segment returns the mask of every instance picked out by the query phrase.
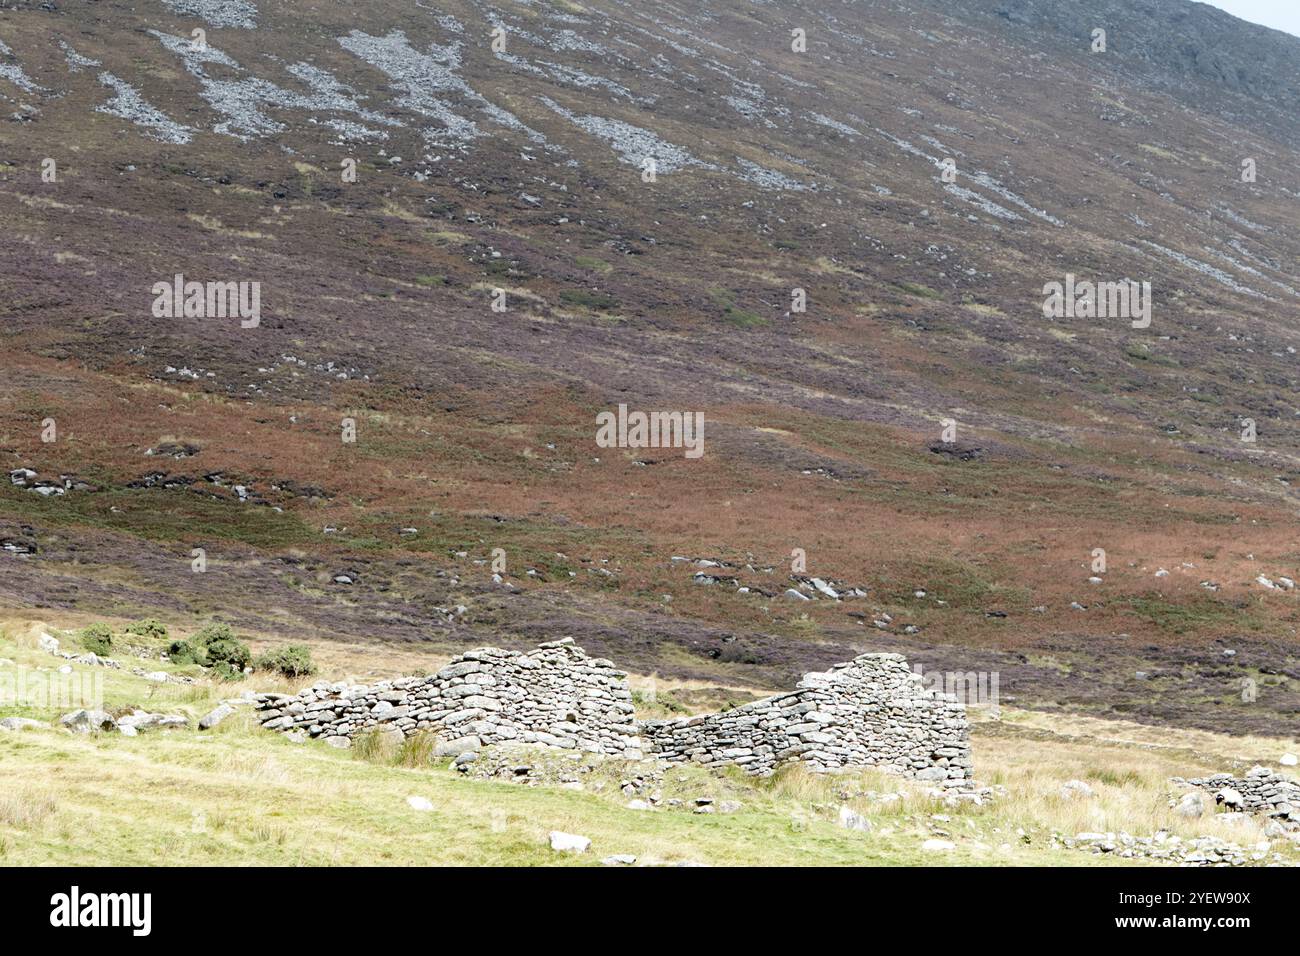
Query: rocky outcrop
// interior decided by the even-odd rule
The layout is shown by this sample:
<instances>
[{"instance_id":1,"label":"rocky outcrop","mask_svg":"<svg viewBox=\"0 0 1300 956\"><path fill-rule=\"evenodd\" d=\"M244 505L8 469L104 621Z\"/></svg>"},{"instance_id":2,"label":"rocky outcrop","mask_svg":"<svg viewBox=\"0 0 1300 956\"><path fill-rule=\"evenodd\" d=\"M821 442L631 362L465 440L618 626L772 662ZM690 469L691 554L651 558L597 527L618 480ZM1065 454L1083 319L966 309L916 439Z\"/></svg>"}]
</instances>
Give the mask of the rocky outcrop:
<instances>
[{"instance_id":1,"label":"rocky outcrop","mask_svg":"<svg viewBox=\"0 0 1300 956\"><path fill-rule=\"evenodd\" d=\"M954 696L927 689L898 654L867 654L825 672L806 674L794 691L747 704L732 711L668 721L637 722L626 675L606 660L592 659L566 638L525 653L487 648L467 652L430 677L411 677L365 686L319 683L295 696L268 694L254 699L264 728L307 735L344 747L362 733L390 734L398 740L427 731L438 739L437 753L456 755L507 742L545 745L633 759L651 756L671 763L738 764L751 774L768 775L783 762L801 760L816 770L876 766L946 786L966 784L971 763L965 711Z\"/></svg>"},{"instance_id":2,"label":"rocky outcrop","mask_svg":"<svg viewBox=\"0 0 1300 956\"><path fill-rule=\"evenodd\" d=\"M644 732L655 755L670 762L694 762L706 765L739 764L750 774L768 775L781 763L797 759L817 770L875 766L944 785L961 785L970 778L971 762L965 708L954 696L923 688L921 675L913 674L900 654L867 654L825 672L807 673L794 691L752 702L727 712L645 724Z\"/></svg>"}]
</instances>

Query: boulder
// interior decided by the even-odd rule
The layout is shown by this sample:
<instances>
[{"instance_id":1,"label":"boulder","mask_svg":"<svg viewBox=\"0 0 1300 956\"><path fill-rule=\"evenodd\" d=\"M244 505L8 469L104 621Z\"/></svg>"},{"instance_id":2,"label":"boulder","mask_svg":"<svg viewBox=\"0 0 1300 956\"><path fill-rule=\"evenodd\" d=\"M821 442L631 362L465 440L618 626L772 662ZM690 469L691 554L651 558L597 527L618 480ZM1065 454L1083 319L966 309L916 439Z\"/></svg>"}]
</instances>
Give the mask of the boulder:
<instances>
[{"instance_id":1,"label":"boulder","mask_svg":"<svg viewBox=\"0 0 1300 956\"><path fill-rule=\"evenodd\" d=\"M205 730L210 729L216 726L235 713L234 707L226 704L222 704L217 707L202 717L199 722L199 730Z\"/></svg>"},{"instance_id":2,"label":"boulder","mask_svg":"<svg viewBox=\"0 0 1300 956\"><path fill-rule=\"evenodd\" d=\"M46 726L39 721L27 718L17 717L0 718L0 731L19 731L29 729L36 729Z\"/></svg>"},{"instance_id":3,"label":"boulder","mask_svg":"<svg viewBox=\"0 0 1300 956\"><path fill-rule=\"evenodd\" d=\"M572 834L561 831L550 831L549 836L551 849L558 852L566 852L585 853L591 843L590 839L580 835Z\"/></svg>"},{"instance_id":4,"label":"boulder","mask_svg":"<svg viewBox=\"0 0 1300 956\"><path fill-rule=\"evenodd\" d=\"M434 758L458 757L465 753L476 751L482 747L482 740L478 737L472 735L438 743L435 747L433 754Z\"/></svg>"},{"instance_id":5,"label":"boulder","mask_svg":"<svg viewBox=\"0 0 1300 956\"><path fill-rule=\"evenodd\" d=\"M1085 799L1092 798L1095 794L1093 788L1088 784L1081 780L1074 779L1066 782L1060 789L1060 796L1064 799Z\"/></svg>"},{"instance_id":6,"label":"boulder","mask_svg":"<svg viewBox=\"0 0 1300 956\"><path fill-rule=\"evenodd\" d=\"M1199 792L1194 792L1185 793L1175 807L1175 812L1184 818L1193 819L1203 816L1206 810L1205 797Z\"/></svg>"},{"instance_id":7,"label":"boulder","mask_svg":"<svg viewBox=\"0 0 1300 956\"><path fill-rule=\"evenodd\" d=\"M142 731L160 729L188 729L189 725L188 719L180 715L170 715L151 713L138 710L129 715L118 719L117 723L119 728L129 727L137 731Z\"/></svg>"},{"instance_id":8,"label":"boulder","mask_svg":"<svg viewBox=\"0 0 1300 956\"><path fill-rule=\"evenodd\" d=\"M872 823L866 817L846 806L841 806L838 815L838 825L846 829L861 831L869 831L872 827Z\"/></svg>"},{"instance_id":9,"label":"boulder","mask_svg":"<svg viewBox=\"0 0 1300 956\"><path fill-rule=\"evenodd\" d=\"M90 710L82 709L63 715L60 719L60 725L74 733L83 734L105 731L113 731L118 729L118 725L112 716L102 710Z\"/></svg>"}]
</instances>

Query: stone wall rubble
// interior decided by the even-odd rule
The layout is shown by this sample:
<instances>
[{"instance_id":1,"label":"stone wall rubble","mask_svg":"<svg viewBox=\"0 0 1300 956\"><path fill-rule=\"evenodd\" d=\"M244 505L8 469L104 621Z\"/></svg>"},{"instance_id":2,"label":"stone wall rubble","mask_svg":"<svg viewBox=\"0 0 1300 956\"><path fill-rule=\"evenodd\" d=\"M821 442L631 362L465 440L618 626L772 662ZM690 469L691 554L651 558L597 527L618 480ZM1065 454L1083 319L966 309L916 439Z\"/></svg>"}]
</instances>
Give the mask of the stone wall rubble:
<instances>
[{"instance_id":1,"label":"stone wall rubble","mask_svg":"<svg viewBox=\"0 0 1300 956\"><path fill-rule=\"evenodd\" d=\"M322 739L335 746L348 747L359 734L380 733L400 740L426 731L435 735L439 754L456 755L498 743L514 742L574 749L634 760L650 756L672 763L738 764L751 774L766 775L785 762L799 760L816 770L875 766L945 786L966 785L972 772L965 707L953 696L925 688L900 654L867 654L823 672L806 674L794 690L719 713L666 721L637 721L627 676L607 660L590 658L568 638L524 652L487 648L466 652L432 676L403 678L365 686L320 682L296 695L264 694L254 699L264 728Z\"/></svg>"}]
</instances>

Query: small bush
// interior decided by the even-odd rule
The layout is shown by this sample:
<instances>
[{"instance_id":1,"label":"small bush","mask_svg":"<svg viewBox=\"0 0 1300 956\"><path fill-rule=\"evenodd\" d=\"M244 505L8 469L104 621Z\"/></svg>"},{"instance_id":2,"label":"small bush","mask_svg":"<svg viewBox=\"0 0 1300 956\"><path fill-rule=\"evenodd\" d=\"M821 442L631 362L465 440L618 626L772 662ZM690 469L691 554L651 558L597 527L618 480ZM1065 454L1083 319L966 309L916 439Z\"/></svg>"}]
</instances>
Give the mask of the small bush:
<instances>
[{"instance_id":1,"label":"small bush","mask_svg":"<svg viewBox=\"0 0 1300 956\"><path fill-rule=\"evenodd\" d=\"M214 641L225 640L235 640L235 634L228 624L218 622L213 622L205 626L192 636L192 641L205 648Z\"/></svg>"},{"instance_id":2,"label":"small bush","mask_svg":"<svg viewBox=\"0 0 1300 956\"><path fill-rule=\"evenodd\" d=\"M169 645L168 652L169 659L172 663L180 665L189 664L206 665L208 659L204 649L190 641L181 639L174 641Z\"/></svg>"},{"instance_id":3,"label":"small bush","mask_svg":"<svg viewBox=\"0 0 1300 956\"><path fill-rule=\"evenodd\" d=\"M128 634L152 640L163 641L168 637L168 631L166 625L155 619L150 618L140 620L127 625L123 631Z\"/></svg>"},{"instance_id":4,"label":"small bush","mask_svg":"<svg viewBox=\"0 0 1300 956\"><path fill-rule=\"evenodd\" d=\"M237 640L231 639L222 639L213 641L207 645L206 649L208 661L213 667L224 664L241 672L251 663L252 655L247 645Z\"/></svg>"},{"instance_id":5,"label":"small bush","mask_svg":"<svg viewBox=\"0 0 1300 956\"><path fill-rule=\"evenodd\" d=\"M211 665L209 672L210 675L218 680L225 682L232 682L242 680L245 676L242 669L238 669L228 662L224 661L220 661Z\"/></svg>"},{"instance_id":6,"label":"small bush","mask_svg":"<svg viewBox=\"0 0 1300 956\"><path fill-rule=\"evenodd\" d=\"M315 673L317 668L312 659L310 648L302 645L289 645L263 654L254 661L255 669L261 671L273 671L290 678L309 676Z\"/></svg>"},{"instance_id":7,"label":"small bush","mask_svg":"<svg viewBox=\"0 0 1300 956\"><path fill-rule=\"evenodd\" d=\"M111 651L113 640L113 632L107 624L101 623L96 623L88 626L80 632L79 641L83 648L97 655L103 656L108 655Z\"/></svg>"},{"instance_id":8,"label":"small bush","mask_svg":"<svg viewBox=\"0 0 1300 956\"><path fill-rule=\"evenodd\" d=\"M242 680L244 670L252 662L252 654L247 644L237 639L229 625L219 622L214 622L204 627L192 637L191 642L195 649L202 651L206 664L211 668L214 676L221 680Z\"/></svg>"}]
</instances>

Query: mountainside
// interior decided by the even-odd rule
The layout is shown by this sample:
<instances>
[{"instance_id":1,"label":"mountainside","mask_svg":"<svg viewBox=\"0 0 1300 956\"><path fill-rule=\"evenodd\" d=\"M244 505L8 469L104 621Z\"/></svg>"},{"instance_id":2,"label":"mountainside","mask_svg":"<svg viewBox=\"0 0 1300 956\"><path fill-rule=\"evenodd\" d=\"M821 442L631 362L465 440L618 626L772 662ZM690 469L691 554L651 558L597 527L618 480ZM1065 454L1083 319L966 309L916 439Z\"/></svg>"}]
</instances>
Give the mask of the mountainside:
<instances>
[{"instance_id":1,"label":"mountainside","mask_svg":"<svg viewBox=\"0 0 1300 956\"><path fill-rule=\"evenodd\" d=\"M726 687L783 686L800 673L872 650L900 650L927 668L1000 672L1003 692L1023 704L1238 731L1300 729L1296 483L1300 478L1300 40L1177 0L974 0L963 3L587 2L143 0L0 6L0 356L0 462L0 600L68 615L156 615L179 623L217 616L251 633L437 647L526 646L565 635L631 669ZM704 413L704 453L599 446L596 416L618 408ZM1150 283L1149 315L1044 315L1050 283ZM160 305L179 275L189 282L258 283L256 317L200 317Z\"/></svg>"}]
</instances>

